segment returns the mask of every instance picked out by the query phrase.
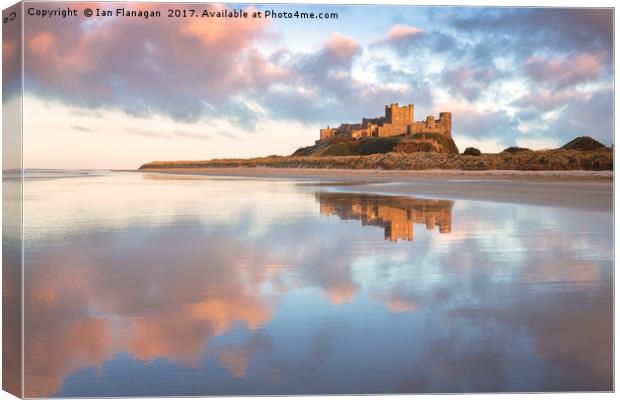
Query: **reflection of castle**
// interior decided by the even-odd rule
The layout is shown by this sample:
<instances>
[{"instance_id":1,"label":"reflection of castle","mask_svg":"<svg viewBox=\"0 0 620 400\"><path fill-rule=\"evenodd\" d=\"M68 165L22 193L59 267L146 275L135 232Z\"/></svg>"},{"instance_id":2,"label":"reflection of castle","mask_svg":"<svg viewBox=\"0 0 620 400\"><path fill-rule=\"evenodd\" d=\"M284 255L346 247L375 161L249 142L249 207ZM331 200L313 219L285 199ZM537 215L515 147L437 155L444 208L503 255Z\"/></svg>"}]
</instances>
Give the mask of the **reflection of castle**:
<instances>
[{"instance_id":1,"label":"reflection of castle","mask_svg":"<svg viewBox=\"0 0 620 400\"><path fill-rule=\"evenodd\" d=\"M451 213L453 202L448 200L420 199L405 197L386 196L366 194L319 192L316 199L320 202L320 213L326 215L336 214L342 219L360 219L363 225L381 226L385 228L385 239L392 241L405 240L412 241L414 236L414 224L425 224L428 230L433 230L437 225L440 233L451 233Z\"/></svg>"},{"instance_id":2,"label":"reflection of castle","mask_svg":"<svg viewBox=\"0 0 620 400\"><path fill-rule=\"evenodd\" d=\"M326 128L320 129L320 141L337 137L348 138L373 137L387 137L392 136L435 133L451 138L452 119L450 112L440 112L438 121L432 116L428 116L425 121L414 121L414 104L400 107L398 103L395 103L385 106L385 116L374 118L363 118L362 123L352 124L342 124L337 128Z\"/></svg>"}]
</instances>

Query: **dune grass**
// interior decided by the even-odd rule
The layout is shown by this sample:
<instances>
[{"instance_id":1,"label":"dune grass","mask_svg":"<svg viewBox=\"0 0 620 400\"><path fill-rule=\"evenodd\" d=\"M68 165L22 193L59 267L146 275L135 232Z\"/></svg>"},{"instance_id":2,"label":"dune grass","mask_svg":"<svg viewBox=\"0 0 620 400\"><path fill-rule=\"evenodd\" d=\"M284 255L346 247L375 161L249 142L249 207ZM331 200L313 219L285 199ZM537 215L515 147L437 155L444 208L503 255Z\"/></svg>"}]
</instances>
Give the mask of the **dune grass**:
<instances>
[{"instance_id":1,"label":"dune grass","mask_svg":"<svg viewBox=\"0 0 620 400\"><path fill-rule=\"evenodd\" d=\"M477 156L428 152L375 154L359 156L354 155L322 156L274 156L244 159L218 159L199 161L155 161L144 164L139 169L194 168L268 167L279 168L322 168L345 169L421 170L436 169L477 170L515 170L530 171L553 170L613 170L613 151L609 147L592 151L581 151L562 149L518 152L514 153L484 154Z\"/></svg>"}]
</instances>

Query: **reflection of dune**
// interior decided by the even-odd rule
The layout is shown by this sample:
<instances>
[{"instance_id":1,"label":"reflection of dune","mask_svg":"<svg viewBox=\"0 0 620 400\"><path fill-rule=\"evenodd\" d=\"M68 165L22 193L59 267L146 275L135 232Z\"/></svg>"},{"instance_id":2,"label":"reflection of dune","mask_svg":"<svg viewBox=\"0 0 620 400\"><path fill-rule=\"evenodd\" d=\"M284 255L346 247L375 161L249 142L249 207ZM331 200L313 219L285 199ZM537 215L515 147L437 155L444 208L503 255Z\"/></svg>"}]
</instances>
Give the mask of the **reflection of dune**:
<instances>
[{"instance_id":1,"label":"reflection of dune","mask_svg":"<svg viewBox=\"0 0 620 400\"><path fill-rule=\"evenodd\" d=\"M430 231L437 227L440 233L450 233L452 228L452 221L451 214L453 202L448 200L423 199L395 196L385 196L370 194L318 192L316 196L320 204L320 212L325 215L337 215L343 219L356 219L361 220L363 225L385 227L385 239L395 242L399 240L405 240L412 241L414 237L414 224L424 224Z\"/></svg>"},{"instance_id":2,"label":"reflection of dune","mask_svg":"<svg viewBox=\"0 0 620 400\"><path fill-rule=\"evenodd\" d=\"M213 179L207 176L195 175L170 174L162 173L147 173L142 175L142 179L146 180L155 181L203 181Z\"/></svg>"}]
</instances>

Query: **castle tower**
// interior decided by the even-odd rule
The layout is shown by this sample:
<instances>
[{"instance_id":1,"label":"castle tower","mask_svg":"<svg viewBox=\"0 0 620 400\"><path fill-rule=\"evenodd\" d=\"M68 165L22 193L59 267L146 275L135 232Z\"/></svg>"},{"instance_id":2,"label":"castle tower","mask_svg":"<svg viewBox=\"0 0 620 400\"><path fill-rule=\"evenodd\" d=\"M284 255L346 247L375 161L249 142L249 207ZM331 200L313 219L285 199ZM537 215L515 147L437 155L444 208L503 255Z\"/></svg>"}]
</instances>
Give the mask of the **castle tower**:
<instances>
[{"instance_id":1,"label":"castle tower","mask_svg":"<svg viewBox=\"0 0 620 400\"><path fill-rule=\"evenodd\" d=\"M413 124L415 122L414 117L414 106L413 104L409 104L408 107L408 119L407 123L409 124Z\"/></svg>"},{"instance_id":2,"label":"castle tower","mask_svg":"<svg viewBox=\"0 0 620 400\"><path fill-rule=\"evenodd\" d=\"M439 115L440 125L442 126L443 130L445 136L451 138L451 129L452 125L451 112L441 112Z\"/></svg>"},{"instance_id":3,"label":"castle tower","mask_svg":"<svg viewBox=\"0 0 620 400\"><path fill-rule=\"evenodd\" d=\"M393 103L385 106L385 122L391 125L394 121L395 112L398 108L398 103Z\"/></svg>"},{"instance_id":4,"label":"castle tower","mask_svg":"<svg viewBox=\"0 0 620 400\"><path fill-rule=\"evenodd\" d=\"M426 127L429 128L435 128L435 120L434 116L430 115L428 115L426 121Z\"/></svg>"},{"instance_id":5,"label":"castle tower","mask_svg":"<svg viewBox=\"0 0 620 400\"><path fill-rule=\"evenodd\" d=\"M402 125L407 125L414 122L414 105L412 104L405 106L400 107L398 103L394 103L385 106L385 121L387 124Z\"/></svg>"}]
</instances>

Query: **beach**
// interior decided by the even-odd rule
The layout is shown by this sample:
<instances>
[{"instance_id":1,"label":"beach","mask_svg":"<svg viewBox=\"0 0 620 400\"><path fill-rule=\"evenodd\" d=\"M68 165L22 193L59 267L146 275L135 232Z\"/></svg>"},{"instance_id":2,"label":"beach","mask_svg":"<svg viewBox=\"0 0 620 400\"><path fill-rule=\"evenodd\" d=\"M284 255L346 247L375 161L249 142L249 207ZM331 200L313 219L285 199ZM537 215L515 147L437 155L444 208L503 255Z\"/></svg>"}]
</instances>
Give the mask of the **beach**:
<instances>
[{"instance_id":1,"label":"beach","mask_svg":"<svg viewBox=\"0 0 620 400\"><path fill-rule=\"evenodd\" d=\"M332 184L340 186L339 190L354 192L374 193L391 195L430 196L458 199L483 200L509 203L573 208L577 209L609 212L613 211L613 171L524 171L506 170L476 171L442 170L405 171L284 168L254 167L256 168L179 168L145 169L140 171L173 174L281 179L321 180L324 184Z\"/></svg>"},{"instance_id":2,"label":"beach","mask_svg":"<svg viewBox=\"0 0 620 400\"><path fill-rule=\"evenodd\" d=\"M613 248L612 179L579 173L571 177L520 177L371 171L256 169L173 171L41 171L23 180L26 274L24 280L24 323L28 328L23 353L29 397L197 395L294 394L509 391L608 390L613 387ZM7 230L7 245L19 244L20 229ZM6 193L21 189L21 179L6 180ZM281 380L264 379L277 372ZM438 369L446 372L436 380Z\"/></svg>"}]
</instances>

